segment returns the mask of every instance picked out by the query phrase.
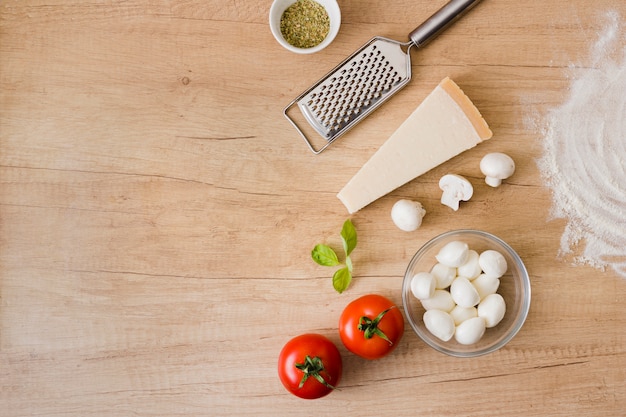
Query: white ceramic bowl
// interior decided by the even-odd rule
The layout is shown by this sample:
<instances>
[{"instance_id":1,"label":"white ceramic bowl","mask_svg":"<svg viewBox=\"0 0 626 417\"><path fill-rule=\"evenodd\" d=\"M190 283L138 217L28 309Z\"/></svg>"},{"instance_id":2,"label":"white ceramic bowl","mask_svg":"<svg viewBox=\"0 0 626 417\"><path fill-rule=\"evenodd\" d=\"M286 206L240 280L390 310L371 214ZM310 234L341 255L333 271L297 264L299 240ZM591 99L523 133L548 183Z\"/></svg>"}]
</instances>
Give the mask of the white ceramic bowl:
<instances>
[{"instance_id":1,"label":"white ceramic bowl","mask_svg":"<svg viewBox=\"0 0 626 417\"><path fill-rule=\"evenodd\" d=\"M410 262L406 271L403 283L402 296L406 316L409 323L417 335L430 346L440 352L457 357L472 357L486 354L502 348L518 333L524 323L529 311L531 296L530 280L526 268L517 253L505 242L499 238L486 232L477 230L455 230L440 235L432 239L419 249ZM506 303L506 312L501 322L493 328L488 328L482 338L474 344L468 345L462 345L453 338L448 341L443 341L434 336L426 327L423 321L423 315L425 311L421 303L411 292L410 284L414 275L419 272L429 272L437 262L435 256L441 248L451 241L462 241L468 244L470 248L480 253L489 249L496 250L504 256L507 262L508 270L500 280L498 292L504 299Z\"/></svg>"},{"instance_id":2,"label":"white ceramic bowl","mask_svg":"<svg viewBox=\"0 0 626 417\"><path fill-rule=\"evenodd\" d=\"M271 6L269 14L269 22L271 31L277 42L290 51L301 54L310 54L320 51L328 46L334 39L339 31L341 23L341 12L337 0L315 0L325 8L329 16L330 24L329 32L325 39L319 44L310 48L299 48L292 45L287 42L282 35L280 28L280 21L283 14L286 9L297 1L295 0L274 0Z\"/></svg>"}]
</instances>

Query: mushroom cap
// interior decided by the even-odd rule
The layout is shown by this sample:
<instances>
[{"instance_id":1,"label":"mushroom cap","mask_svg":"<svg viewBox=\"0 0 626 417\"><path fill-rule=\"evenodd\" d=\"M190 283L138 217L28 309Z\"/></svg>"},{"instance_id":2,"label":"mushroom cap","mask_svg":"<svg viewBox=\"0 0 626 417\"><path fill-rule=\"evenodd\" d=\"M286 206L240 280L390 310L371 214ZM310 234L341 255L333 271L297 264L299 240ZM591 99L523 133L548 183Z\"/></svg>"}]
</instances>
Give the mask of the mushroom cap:
<instances>
[{"instance_id":1,"label":"mushroom cap","mask_svg":"<svg viewBox=\"0 0 626 417\"><path fill-rule=\"evenodd\" d=\"M439 185L440 189L445 190L454 190L456 195L462 200L466 201L472 197L473 193L473 187L471 183L465 178L459 175L453 174L447 174L440 178Z\"/></svg>"},{"instance_id":2,"label":"mushroom cap","mask_svg":"<svg viewBox=\"0 0 626 417\"><path fill-rule=\"evenodd\" d=\"M421 225L422 219L426 213L422 206L419 202L403 199L401 199L394 204L391 211L391 218L395 225L401 230L409 232L418 229Z\"/></svg>"},{"instance_id":3,"label":"mushroom cap","mask_svg":"<svg viewBox=\"0 0 626 417\"><path fill-rule=\"evenodd\" d=\"M480 169L482 173L488 177L503 179L510 177L515 172L515 163L513 159L506 154L497 152L495 153L489 153L483 157L480 163Z\"/></svg>"}]
</instances>

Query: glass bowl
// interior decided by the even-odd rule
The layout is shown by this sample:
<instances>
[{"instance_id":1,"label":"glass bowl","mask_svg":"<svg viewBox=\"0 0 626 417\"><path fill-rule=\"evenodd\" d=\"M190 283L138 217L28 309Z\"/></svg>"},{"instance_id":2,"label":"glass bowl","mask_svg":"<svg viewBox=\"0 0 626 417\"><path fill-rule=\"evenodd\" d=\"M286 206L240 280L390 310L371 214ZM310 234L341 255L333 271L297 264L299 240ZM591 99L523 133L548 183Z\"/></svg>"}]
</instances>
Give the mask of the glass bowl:
<instances>
[{"instance_id":1,"label":"glass bowl","mask_svg":"<svg viewBox=\"0 0 626 417\"><path fill-rule=\"evenodd\" d=\"M402 297L406 316L410 325L418 336L430 346L440 352L457 357L474 357L490 353L499 349L507 343L518 333L525 321L530 307L531 295L530 281L526 268L517 253L503 240L487 232L476 230L454 230L442 234L432 239L419 249L410 261L403 280ZM500 284L497 292L504 298L506 305L506 311L502 320L495 327L487 328L481 339L476 343L469 345L459 344L453 336L449 341L443 341L432 334L425 326L423 319L424 309L420 300L415 297L411 291L410 284L414 275L420 272L430 272L432 268L437 262L435 257L443 246L452 241L461 241L467 243L470 249L480 253L489 249L495 250L501 253L506 259L508 268L505 274L500 279Z\"/></svg>"}]
</instances>

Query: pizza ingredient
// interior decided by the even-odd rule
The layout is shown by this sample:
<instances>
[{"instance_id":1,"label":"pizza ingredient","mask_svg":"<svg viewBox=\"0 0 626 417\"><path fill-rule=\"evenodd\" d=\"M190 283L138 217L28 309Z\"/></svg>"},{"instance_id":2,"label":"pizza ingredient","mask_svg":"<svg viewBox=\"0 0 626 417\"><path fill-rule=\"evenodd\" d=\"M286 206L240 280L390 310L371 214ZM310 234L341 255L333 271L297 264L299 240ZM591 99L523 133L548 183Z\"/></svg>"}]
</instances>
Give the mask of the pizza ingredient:
<instances>
[{"instance_id":1,"label":"pizza ingredient","mask_svg":"<svg viewBox=\"0 0 626 417\"><path fill-rule=\"evenodd\" d=\"M502 180L509 178L515 171L515 163L513 159L506 154L497 152L495 153L489 153L482 158L480 164L480 171L486 176L485 180L486 184L492 187L497 187L501 185Z\"/></svg>"},{"instance_id":2,"label":"pizza ingredient","mask_svg":"<svg viewBox=\"0 0 626 417\"><path fill-rule=\"evenodd\" d=\"M453 241L448 243L443 247L440 250L436 256L438 262L445 265L449 267L456 268L464 264L467 260L469 251L469 247L466 243L458 241Z\"/></svg>"},{"instance_id":3,"label":"pizza ingredient","mask_svg":"<svg viewBox=\"0 0 626 417\"><path fill-rule=\"evenodd\" d=\"M425 272L420 272L413 277L411 281L411 290L414 296L419 299L427 299L432 297L436 289L436 284L437 280L431 273Z\"/></svg>"},{"instance_id":4,"label":"pizza ingredient","mask_svg":"<svg viewBox=\"0 0 626 417\"><path fill-rule=\"evenodd\" d=\"M345 265L341 268L335 271L332 281L334 289L338 292L341 293L347 289L352 279L353 265L350 256L357 244L357 234L354 226L349 218L344 223L340 234L342 240L342 244L345 256ZM318 264L324 266L337 266L341 264L335 251L327 245L323 244L318 244L313 249L311 253L312 259Z\"/></svg>"},{"instance_id":5,"label":"pizza ingredient","mask_svg":"<svg viewBox=\"0 0 626 417\"><path fill-rule=\"evenodd\" d=\"M411 280L411 291L415 297L419 299L425 311L423 318L424 325L436 337L443 341L448 341L453 337L459 344L470 345L480 341L487 328L493 328L503 320L506 310L506 303L503 297L497 293L500 283L500 279L508 269L506 258L497 250L486 250L479 254L463 241L452 241L441 247L436 256L438 263L434 265L430 272L417 272Z\"/></svg>"},{"instance_id":6,"label":"pizza ingredient","mask_svg":"<svg viewBox=\"0 0 626 417\"><path fill-rule=\"evenodd\" d=\"M417 230L422 225L422 219L426 213L422 206L419 202L403 199L401 199L394 204L391 211L391 218L395 225L401 230L409 232Z\"/></svg>"},{"instance_id":7,"label":"pizza ingredient","mask_svg":"<svg viewBox=\"0 0 626 417\"><path fill-rule=\"evenodd\" d=\"M459 208L460 201L467 201L473 196L473 186L468 180L461 176L453 174L447 174L442 177L439 182L439 188L443 191L441 199L441 203L451 208L456 212Z\"/></svg>"},{"instance_id":8,"label":"pizza ingredient","mask_svg":"<svg viewBox=\"0 0 626 417\"><path fill-rule=\"evenodd\" d=\"M285 388L294 395L305 399L315 399L327 395L338 386L342 373L342 358L337 348L332 341L320 334L309 333L294 337L286 343L279 354L278 363L278 376Z\"/></svg>"},{"instance_id":9,"label":"pizza ingredient","mask_svg":"<svg viewBox=\"0 0 626 417\"><path fill-rule=\"evenodd\" d=\"M382 295L374 294L368 294L354 300L346 306L339 319L339 332L342 342L349 351L366 359L373 360L386 356L396 348L404 332L404 319L402 313L392 301Z\"/></svg>"}]
</instances>

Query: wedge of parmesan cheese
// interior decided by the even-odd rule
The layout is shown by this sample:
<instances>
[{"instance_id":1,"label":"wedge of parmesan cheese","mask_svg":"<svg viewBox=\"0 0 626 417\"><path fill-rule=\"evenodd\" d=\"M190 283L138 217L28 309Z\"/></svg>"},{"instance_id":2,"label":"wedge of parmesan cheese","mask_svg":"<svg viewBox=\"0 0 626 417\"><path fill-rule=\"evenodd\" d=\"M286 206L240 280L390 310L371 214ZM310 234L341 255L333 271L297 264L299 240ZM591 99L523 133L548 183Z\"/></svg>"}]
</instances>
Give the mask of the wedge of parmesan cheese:
<instances>
[{"instance_id":1,"label":"wedge of parmesan cheese","mask_svg":"<svg viewBox=\"0 0 626 417\"><path fill-rule=\"evenodd\" d=\"M484 140L491 138L492 132L478 110L471 101L451 79L446 77L424 100L366 163L362 167L337 195L350 213L354 213L381 197L466 150L474 147Z\"/></svg>"}]
</instances>

